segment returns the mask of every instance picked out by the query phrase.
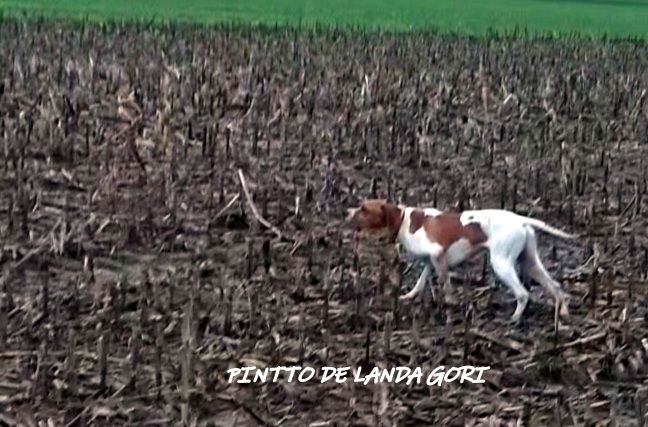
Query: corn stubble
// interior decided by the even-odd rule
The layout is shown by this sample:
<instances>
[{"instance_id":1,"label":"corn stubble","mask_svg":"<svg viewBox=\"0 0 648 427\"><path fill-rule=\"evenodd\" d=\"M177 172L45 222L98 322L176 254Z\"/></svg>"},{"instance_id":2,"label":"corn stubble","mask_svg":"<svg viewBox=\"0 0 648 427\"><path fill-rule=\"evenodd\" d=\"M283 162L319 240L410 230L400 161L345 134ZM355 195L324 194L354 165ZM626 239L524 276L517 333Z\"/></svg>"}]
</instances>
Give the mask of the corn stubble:
<instances>
[{"instance_id":1,"label":"corn stubble","mask_svg":"<svg viewBox=\"0 0 648 427\"><path fill-rule=\"evenodd\" d=\"M642 45L545 40L473 40L417 34L406 36L320 31L301 33L278 29L162 27L110 24L95 26L5 20L0 23L0 268L0 421L8 425L387 425L610 425L644 425L648 351L647 228L648 52ZM513 300L478 260L453 287L455 303L448 303L436 288L412 304L397 300L416 279L417 268L406 271L389 248L368 244L354 257L348 232L341 228L346 209L364 197L388 197L406 203L450 208L501 207L536 216L584 235L575 245L540 236L543 259L572 295L571 319L554 321L554 311L538 286L521 326L508 325ZM429 370L438 366L489 365L484 384L446 384L442 390L424 385L306 383L227 384L225 369L249 364L257 366L393 366L415 364Z\"/></svg>"}]
</instances>

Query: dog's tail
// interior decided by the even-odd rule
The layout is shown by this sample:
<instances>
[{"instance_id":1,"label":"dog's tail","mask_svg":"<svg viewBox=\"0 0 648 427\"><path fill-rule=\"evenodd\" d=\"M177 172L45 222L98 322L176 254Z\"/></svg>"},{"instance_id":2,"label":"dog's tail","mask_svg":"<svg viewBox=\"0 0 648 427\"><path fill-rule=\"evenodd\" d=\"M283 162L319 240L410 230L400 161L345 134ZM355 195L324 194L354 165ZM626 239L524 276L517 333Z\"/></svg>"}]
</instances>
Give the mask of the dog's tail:
<instances>
[{"instance_id":1,"label":"dog's tail","mask_svg":"<svg viewBox=\"0 0 648 427\"><path fill-rule=\"evenodd\" d=\"M577 235L568 233L551 226L544 222L540 220L533 218L527 217L523 217L526 223L532 226L542 230L550 234L566 239L574 239L578 237Z\"/></svg>"}]
</instances>

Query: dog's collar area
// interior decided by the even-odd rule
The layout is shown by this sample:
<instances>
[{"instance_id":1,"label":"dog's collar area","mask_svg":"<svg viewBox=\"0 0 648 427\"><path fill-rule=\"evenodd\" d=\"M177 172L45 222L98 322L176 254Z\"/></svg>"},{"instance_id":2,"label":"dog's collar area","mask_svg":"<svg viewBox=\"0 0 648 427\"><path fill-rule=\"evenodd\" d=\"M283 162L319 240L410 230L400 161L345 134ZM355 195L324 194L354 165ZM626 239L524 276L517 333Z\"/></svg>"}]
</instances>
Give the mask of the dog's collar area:
<instances>
[{"instance_id":1,"label":"dog's collar area","mask_svg":"<svg viewBox=\"0 0 648 427\"><path fill-rule=\"evenodd\" d=\"M401 209L399 205L400 212L401 210L400 217L398 227L395 227L395 229L391 238L390 243L396 243L401 228L404 220L405 214L405 209Z\"/></svg>"}]
</instances>

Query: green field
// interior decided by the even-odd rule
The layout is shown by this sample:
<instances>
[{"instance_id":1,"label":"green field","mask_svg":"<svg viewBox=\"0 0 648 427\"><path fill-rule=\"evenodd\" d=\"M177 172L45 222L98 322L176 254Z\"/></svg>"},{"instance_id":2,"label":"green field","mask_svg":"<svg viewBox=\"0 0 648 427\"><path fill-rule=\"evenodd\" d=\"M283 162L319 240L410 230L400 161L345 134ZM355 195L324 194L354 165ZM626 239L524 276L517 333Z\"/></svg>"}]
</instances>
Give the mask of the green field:
<instances>
[{"instance_id":1,"label":"green field","mask_svg":"<svg viewBox=\"0 0 648 427\"><path fill-rule=\"evenodd\" d=\"M206 23L251 23L304 25L308 26L318 23L329 25L352 25L364 28L394 30L429 29L475 35L485 34L490 30L508 33L525 27L531 34L543 33L562 34L577 33L584 36L632 37L645 39L648 34L648 0L392 0L187 0L62 0L55 2L39 0L0 0L0 10L4 15L23 14L32 16L85 17L92 19L148 19L201 22Z\"/></svg>"}]
</instances>

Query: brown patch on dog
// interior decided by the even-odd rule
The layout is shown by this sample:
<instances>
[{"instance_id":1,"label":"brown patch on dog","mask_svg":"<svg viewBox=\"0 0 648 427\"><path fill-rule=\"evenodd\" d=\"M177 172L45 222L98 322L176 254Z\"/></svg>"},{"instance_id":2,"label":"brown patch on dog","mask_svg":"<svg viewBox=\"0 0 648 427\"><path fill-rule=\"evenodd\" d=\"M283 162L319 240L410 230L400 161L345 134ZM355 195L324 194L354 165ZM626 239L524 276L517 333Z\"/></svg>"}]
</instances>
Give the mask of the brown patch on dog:
<instances>
[{"instance_id":1,"label":"brown patch on dog","mask_svg":"<svg viewBox=\"0 0 648 427\"><path fill-rule=\"evenodd\" d=\"M487 237L480 225L476 223L468 224L464 226L460 220L460 214L452 213L443 213L437 216L426 216L423 211L415 210L410 214L410 233L415 233L419 228L423 227L427 236L430 241L437 243L446 249L457 241L463 238L467 239L471 245L476 246L481 244L487 241Z\"/></svg>"},{"instance_id":2,"label":"brown patch on dog","mask_svg":"<svg viewBox=\"0 0 648 427\"><path fill-rule=\"evenodd\" d=\"M419 210L413 210L410 214L410 223L409 232L413 234L422 227L426 220L426 216L424 212Z\"/></svg>"},{"instance_id":3,"label":"brown patch on dog","mask_svg":"<svg viewBox=\"0 0 648 427\"><path fill-rule=\"evenodd\" d=\"M462 227L465 229L466 236L472 245L476 245L484 243L488 240L488 238L480 224L476 223L470 223Z\"/></svg>"}]
</instances>

